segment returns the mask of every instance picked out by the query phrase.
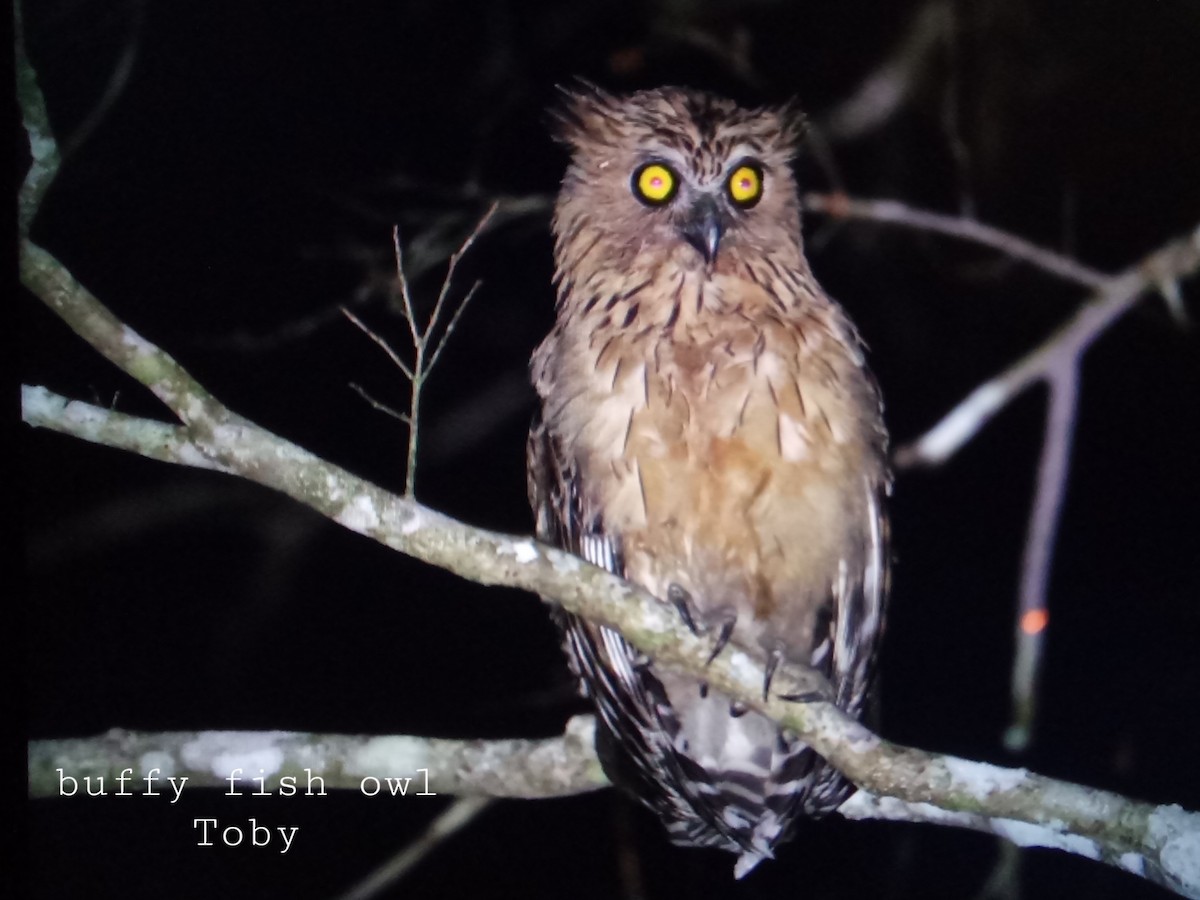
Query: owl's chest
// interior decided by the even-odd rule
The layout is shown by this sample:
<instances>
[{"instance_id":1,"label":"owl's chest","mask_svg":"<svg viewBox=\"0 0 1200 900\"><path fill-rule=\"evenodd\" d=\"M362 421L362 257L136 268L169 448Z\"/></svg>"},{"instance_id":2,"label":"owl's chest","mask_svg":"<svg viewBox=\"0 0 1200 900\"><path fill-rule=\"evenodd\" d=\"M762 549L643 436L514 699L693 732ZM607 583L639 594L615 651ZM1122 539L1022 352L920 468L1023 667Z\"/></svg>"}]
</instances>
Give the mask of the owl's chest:
<instances>
[{"instance_id":1,"label":"owl's chest","mask_svg":"<svg viewBox=\"0 0 1200 900\"><path fill-rule=\"evenodd\" d=\"M601 345L591 358L582 348L575 357L576 386L560 427L580 465L585 491L609 521L626 528L668 525L684 515L762 522L769 503L791 495L819 493L848 469L849 457L859 452L858 429L839 370L849 371L842 361L825 361L803 352L793 335L750 328L696 329L680 338L626 345L616 354L611 343Z\"/></svg>"},{"instance_id":2,"label":"owl's chest","mask_svg":"<svg viewBox=\"0 0 1200 900\"><path fill-rule=\"evenodd\" d=\"M563 429L585 471L620 470L662 462L716 467L721 443L740 436L743 440L760 428L772 391L769 369L775 366L774 355L754 351L755 337L747 331L715 336L707 332L682 336L660 335L654 340L591 341L589 346L578 348L572 356L575 401L564 409Z\"/></svg>"}]
</instances>

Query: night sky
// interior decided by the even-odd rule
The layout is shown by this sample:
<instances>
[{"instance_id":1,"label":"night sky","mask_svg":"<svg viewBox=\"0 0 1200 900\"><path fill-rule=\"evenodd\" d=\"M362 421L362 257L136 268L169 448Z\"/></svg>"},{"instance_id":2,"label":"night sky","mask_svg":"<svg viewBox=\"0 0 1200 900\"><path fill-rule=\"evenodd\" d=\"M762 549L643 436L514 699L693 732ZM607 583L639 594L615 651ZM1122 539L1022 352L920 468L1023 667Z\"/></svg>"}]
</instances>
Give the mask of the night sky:
<instances>
[{"instance_id":1,"label":"night sky","mask_svg":"<svg viewBox=\"0 0 1200 900\"><path fill-rule=\"evenodd\" d=\"M465 2L257 3L43 0L25 5L29 47L66 160L32 234L130 326L165 349L234 411L384 487L403 489L406 429L350 389L402 408L407 386L383 353L336 311L342 303L400 348L408 330L388 301L392 225L399 225L418 307L431 310L451 251L495 197L520 198L463 260L454 296L483 279L425 393L417 492L423 503L477 525L527 534L523 441L534 403L525 364L553 318L548 206L567 161L545 129L556 86L581 75L615 92L670 83L718 90L752 104L798 98L815 131L796 168L803 186L974 216L1115 273L1200 223L1200 8L1190 0L949 3L947 35L928 49L896 114L862 135L838 136L832 114L905 41L924 5L912 2ZM22 428L28 735L87 736L109 729L268 729L473 737L551 736L579 706L544 606L528 595L480 588L392 553L254 484ZM1019 757L1003 749L1017 579L1043 424L1043 391L1030 390L941 469L901 473L894 492L895 584L879 689L880 732L893 740L1100 786L1147 800L1200 808L1200 465L1200 285L1182 285L1191 327L1150 296L1099 340L1086 358L1071 473L1050 586L1051 620L1034 744ZM671 848L650 815L610 791L565 800L500 802L421 865L388 896L982 898L1001 852L994 838L924 826L830 820L804 824L776 860L735 886L730 855ZM234 798L197 790L174 807L145 797L32 802L28 873L32 897L333 897L422 831L446 799ZM971 389L1028 350L1073 312L1086 293L988 250L892 226L830 221L814 214L805 220L810 260L823 286L849 309L868 343L896 444L918 437ZM125 412L166 418L166 410L22 291L19 351L21 380ZM1022 897L1156 898L1167 894L1119 871L1049 851L1024 851L1015 876ZM291 852L196 846L195 816L301 827ZM632 853L640 863L641 895L621 872ZM28 157L17 132L19 178Z\"/></svg>"}]
</instances>

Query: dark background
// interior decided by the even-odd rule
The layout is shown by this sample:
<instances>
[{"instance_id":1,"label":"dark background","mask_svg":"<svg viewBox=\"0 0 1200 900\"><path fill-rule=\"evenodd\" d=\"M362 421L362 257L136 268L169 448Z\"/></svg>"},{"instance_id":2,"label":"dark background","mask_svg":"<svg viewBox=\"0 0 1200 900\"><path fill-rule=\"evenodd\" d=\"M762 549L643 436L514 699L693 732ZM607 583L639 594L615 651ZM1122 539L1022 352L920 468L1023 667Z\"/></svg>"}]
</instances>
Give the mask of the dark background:
<instances>
[{"instance_id":1,"label":"dark background","mask_svg":"<svg viewBox=\"0 0 1200 900\"><path fill-rule=\"evenodd\" d=\"M158 3L42 0L25 6L29 46L66 159L33 234L133 328L169 351L234 410L378 484L402 488L405 430L347 388L354 381L380 400L402 408L407 388L383 354L335 311L345 303L401 348L408 332L385 298L392 223L400 223L418 303L429 310L450 251L493 196L534 197L529 214L502 216L463 265L459 288L484 278L427 391L417 494L427 504L481 526L528 533L522 441L532 407L525 362L552 319L547 205L566 162L543 126L555 86L581 74L613 90L682 82L761 103L796 96L813 117L832 167L808 152L797 164L802 183L976 216L1111 272L1122 269L1200 220L1200 8L1189 0L989 1L942 6L949 28L922 56L907 99L881 127L842 139L830 127L835 110L901 45L926 7L919 3L631 2ZM554 735L577 705L545 610L534 598L479 588L391 553L253 484L22 429L30 736L83 736L109 729L265 728L484 737ZM1200 340L1151 297L1101 339L1086 359L1072 472L1051 585L1052 621L1034 746L1019 758L1003 750L1018 564L1041 435L1042 393L1030 391L941 470L901 475L895 493L896 588L882 666L882 732L889 738L1196 808L1200 622ZM1159 897L1162 891L1107 867L1048 851L1025 851L1003 894L984 888L1000 857L996 840L932 827L832 820L803 826L775 861L734 886L728 855L672 849L649 817L610 791L572 799L498 803L392 891L403 897ZM34 897L332 897L421 831L446 799L228 798L196 789L175 807L145 797L32 803L28 876ZM806 223L813 268L865 333L897 442L916 437L974 386L1031 347L1082 300L1082 292L980 249L882 225L831 224L813 214ZM25 294L19 305L22 379L130 413L165 416L161 407ZM194 816L302 827L291 851L195 847ZM620 860L640 860L641 892L621 875ZM716 47L743 49L741 66ZM1194 319L1197 286L1183 286Z\"/></svg>"}]
</instances>

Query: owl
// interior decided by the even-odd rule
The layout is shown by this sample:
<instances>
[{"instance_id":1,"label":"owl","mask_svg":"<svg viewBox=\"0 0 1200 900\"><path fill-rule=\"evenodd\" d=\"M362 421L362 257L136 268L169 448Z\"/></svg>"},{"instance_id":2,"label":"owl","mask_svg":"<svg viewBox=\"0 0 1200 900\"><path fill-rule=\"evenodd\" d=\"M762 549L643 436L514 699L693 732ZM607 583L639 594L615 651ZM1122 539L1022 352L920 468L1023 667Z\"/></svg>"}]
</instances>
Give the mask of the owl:
<instances>
[{"instance_id":1,"label":"owl","mask_svg":"<svg viewBox=\"0 0 1200 900\"><path fill-rule=\"evenodd\" d=\"M633 582L675 607L691 630L711 636L714 656L730 641L761 655L772 673L780 663L812 667L828 678L834 703L854 716L862 710L884 622L888 551L885 501L889 480L880 396L852 323L816 282L803 253L797 188L790 165L802 132L802 117L788 108L752 108L691 89L663 88L617 97L587 85L567 92L555 113L556 136L572 154L554 210L556 324L532 357L531 376L541 403L528 441L528 487L539 537ZM798 818L831 812L853 786L796 737L695 678L656 666L614 631L558 611L570 663L598 712L598 752L609 776L657 813L675 844L732 850L738 878L770 856Z\"/></svg>"}]
</instances>

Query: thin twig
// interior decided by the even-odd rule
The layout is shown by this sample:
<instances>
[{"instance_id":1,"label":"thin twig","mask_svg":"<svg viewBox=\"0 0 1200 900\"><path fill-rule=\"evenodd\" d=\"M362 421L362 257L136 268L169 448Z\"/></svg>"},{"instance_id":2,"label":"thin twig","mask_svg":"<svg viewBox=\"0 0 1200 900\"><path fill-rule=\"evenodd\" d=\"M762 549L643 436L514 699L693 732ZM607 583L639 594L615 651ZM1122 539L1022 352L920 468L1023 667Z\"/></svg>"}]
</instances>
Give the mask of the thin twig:
<instances>
[{"instance_id":1,"label":"thin twig","mask_svg":"<svg viewBox=\"0 0 1200 900\"><path fill-rule=\"evenodd\" d=\"M343 306L340 310L343 316L349 320L375 343L382 348L391 361L401 370L410 381L414 379L414 373L387 341L367 326L350 310Z\"/></svg>"},{"instance_id":2,"label":"thin twig","mask_svg":"<svg viewBox=\"0 0 1200 900\"><path fill-rule=\"evenodd\" d=\"M852 93L824 116L824 130L832 142L858 139L880 128L900 111L921 83L935 49L950 31L951 5L940 0L930 0L912 19L909 29L883 63L869 73Z\"/></svg>"},{"instance_id":3,"label":"thin twig","mask_svg":"<svg viewBox=\"0 0 1200 900\"><path fill-rule=\"evenodd\" d=\"M1074 259L1036 245L1013 234L966 217L948 215L914 208L897 201L852 198L843 194L808 193L802 198L805 210L843 219L857 219L904 226L990 247L1013 259L1027 263L1061 279L1093 289L1103 288L1110 280L1109 276Z\"/></svg>"},{"instance_id":4,"label":"thin twig","mask_svg":"<svg viewBox=\"0 0 1200 900\"><path fill-rule=\"evenodd\" d=\"M414 347L420 347L421 337L404 267L403 251L399 233L399 225L394 225L392 229L392 240L396 281L403 306L403 317L408 325ZM419 372L421 367L418 365L414 368Z\"/></svg>"},{"instance_id":5,"label":"thin twig","mask_svg":"<svg viewBox=\"0 0 1200 900\"><path fill-rule=\"evenodd\" d=\"M1057 277L1092 289L1096 294L1078 313L1033 351L975 389L921 437L898 448L893 456L897 468L939 465L953 455L1013 399L1034 383L1045 380L1049 392L1046 429L1021 571L1016 628L1016 647L1011 678L1013 720L1006 732L1005 744L1012 750L1024 749L1031 737L1037 683L1048 616L1047 587L1051 573L1055 538L1066 485L1079 389L1079 364L1089 345L1147 291L1158 288L1170 305L1178 295L1178 279L1192 275L1200 265L1200 229L1150 256L1121 275L1109 276L1072 259L970 218L915 209L894 201L853 199L841 194L808 194L804 199L805 207L838 218L854 218L901 225L987 246Z\"/></svg>"},{"instance_id":6,"label":"thin twig","mask_svg":"<svg viewBox=\"0 0 1200 900\"><path fill-rule=\"evenodd\" d=\"M62 153L64 159L71 157L85 144L112 109L130 82L140 48L146 15L147 0L139 0L133 3L128 37L101 95L92 109L71 135L64 139Z\"/></svg>"},{"instance_id":7,"label":"thin twig","mask_svg":"<svg viewBox=\"0 0 1200 900\"><path fill-rule=\"evenodd\" d=\"M371 396L366 390L356 383L351 382L348 386L373 408L400 421L406 425L410 424L409 416L406 414L394 409Z\"/></svg>"},{"instance_id":8,"label":"thin twig","mask_svg":"<svg viewBox=\"0 0 1200 900\"><path fill-rule=\"evenodd\" d=\"M985 426L995 414L1031 385L1044 380L1049 390L1046 431L1022 563L1016 629L1016 647L1011 678L1014 717L1004 737L1009 749L1023 750L1031 736L1037 683L1048 617L1047 588L1052 567L1054 543L1069 471L1069 462L1079 390L1079 365L1092 342L1135 304L1144 293L1193 274L1200 268L1200 226L1192 234L1171 243L1120 275L1109 278L1093 298L1039 346L998 375L979 386L921 437L897 449L893 459L898 468L937 465L945 461Z\"/></svg>"},{"instance_id":9,"label":"thin twig","mask_svg":"<svg viewBox=\"0 0 1200 900\"><path fill-rule=\"evenodd\" d=\"M368 900L377 896L403 877L446 840L452 837L473 821L494 802L492 798L468 796L456 800L434 819L419 837L340 896L337 900Z\"/></svg>"},{"instance_id":10,"label":"thin twig","mask_svg":"<svg viewBox=\"0 0 1200 900\"><path fill-rule=\"evenodd\" d=\"M1189 277L1200 270L1200 229L1199 225L1192 233L1171 242L1119 275L1106 278L1100 290L1067 322L1056 330L1041 344L1000 373L974 389L935 425L923 435L897 449L893 460L899 468L940 465L951 456L983 427L1005 405L1031 385L1045 378L1065 359L1079 359L1090 344L1115 321L1126 313L1144 293L1158 288L1160 284Z\"/></svg>"},{"instance_id":11,"label":"thin twig","mask_svg":"<svg viewBox=\"0 0 1200 900\"><path fill-rule=\"evenodd\" d=\"M1072 356L1060 358L1046 373L1048 396L1043 445L1021 567L1015 651L1011 676L1012 720L1003 740L1010 751L1017 752L1025 750L1032 736L1038 683L1049 617L1047 594L1061 509L1069 478L1070 462L1079 393L1079 359Z\"/></svg>"},{"instance_id":12,"label":"thin twig","mask_svg":"<svg viewBox=\"0 0 1200 900\"><path fill-rule=\"evenodd\" d=\"M476 241L496 212L497 204L493 202L468 235L456 252L451 255L446 274L427 327L424 333L429 334L440 319L443 307L450 290L455 273L460 262Z\"/></svg>"},{"instance_id":13,"label":"thin twig","mask_svg":"<svg viewBox=\"0 0 1200 900\"><path fill-rule=\"evenodd\" d=\"M446 338L452 333L457 324L459 319L482 284L482 280L477 280L466 293L462 301L456 308L447 326L442 339L437 343L427 365L427 372L431 372L436 365L447 342Z\"/></svg>"},{"instance_id":14,"label":"thin twig","mask_svg":"<svg viewBox=\"0 0 1200 900\"><path fill-rule=\"evenodd\" d=\"M387 342L343 306L342 313L383 349L409 382L409 413L400 414L371 399L360 388L354 388L373 405L388 412L408 425L408 443L406 457L405 494L410 497L415 496L416 473L419 445L420 409L424 386L465 309L481 285L481 281L475 282L451 315L446 327L437 335L453 285L454 276L459 263L485 229L497 210L499 204L494 201L451 257L431 314L423 327L419 322L404 264L404 254L398 226L393 226L392 237L396 288L402 304L402 315L408 327L413 351L413 363L408 365Z\"/></svg>"}]
</instances>

